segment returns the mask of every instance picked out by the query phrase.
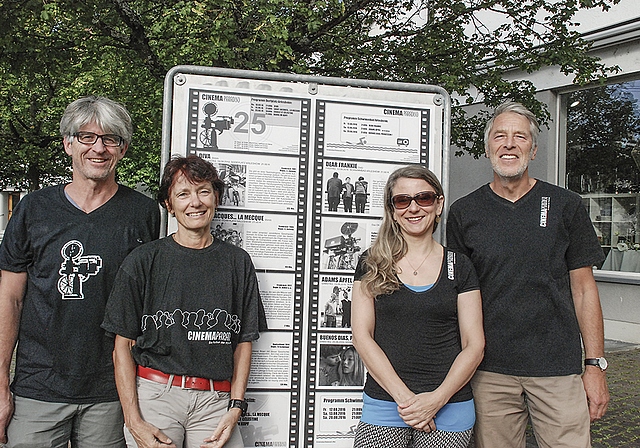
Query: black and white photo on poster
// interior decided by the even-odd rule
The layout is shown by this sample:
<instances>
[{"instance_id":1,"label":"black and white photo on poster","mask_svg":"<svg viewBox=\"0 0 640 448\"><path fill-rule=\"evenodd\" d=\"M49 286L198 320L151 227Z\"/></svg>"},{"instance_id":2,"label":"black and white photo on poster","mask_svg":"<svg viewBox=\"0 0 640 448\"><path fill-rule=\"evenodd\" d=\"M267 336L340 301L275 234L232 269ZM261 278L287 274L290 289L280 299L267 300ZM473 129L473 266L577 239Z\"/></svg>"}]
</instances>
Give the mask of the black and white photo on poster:
<instances>
[{"instance_id":1,"label":"black and white photo on poster","mask_svg":"<svg viewBox=\"0 0 640 448\"><path fill-rule=\"evenodd\" d=\"M423 154L427 153L430 145L429 138L429 118L431 111L429 105L422 108L409 108L405 105L401 106L325 101L318 108L318 120L324 121L321 132L324 142L324 156L354 160L381 160L411 163L419 163Z\"/></svg>"},{"instance_id":2,"label":"black and white photo on poster","mask_svg":"<svg viewBox=\"0 0 640 448\"><path fill-rule=\"evenodd\" d=\"M259 286L259 290L264 307L267 320L267 325L270 330L277 330L292 329L294 320L295 280L295 273L267 272L258 271L257 275Z\"/></svg>"},{"instance_id":3,"label":"black and white photo on poster","mask_svg":"<svg viewBox=\"0 0 640 448\"><path fill-rule=\"evenodd\" d=\"M219 207L230 206L241 207L245 207L246 174L247 168L245 164L223 164L216 167L219 177L224 181L224 192L222 197L219 202Z\"/></svg>"},{"instance_id":4,"label":"black and white photo on poster","mask_svg":"<svg viewBox=\"0 0 640 448\"><path fill-rule=\"evenodd\" d=\"M277 211L297 211L299 178L298 159L293 157L278 157L256 154L225 153L206 151L198 151L197 155L210 162L216 169L220 177L225 183L225 192L218 208L245 208L254 210Z\"/></svg>"},{"instance_id":5,"label":"black and white photo on poster","mask_svg":"<svg viewBox=\"0 0 640 448\"><path fill-rule=\"evenodd\" d=\"M238 425L245 447L288 447L290 420L284 410L291 406L291 394L287 392L271 391L272 392L248 391L245 397L249 405L245 416L240 417Z\"/></svg>"},{"instance_id":6,"label":"black and white photo on poster","mask_svg":"<svg viewBox=\"0 0 640 448\"><path fill-rule=\"evenodd\" d=\"M191 120L189 122L189 132L190 152L202 149L259 152L274 154L299 154L302 132L308 125L309 113L303 114L309 101L283 96L273 96L253 95L231 91L191 90L190 97Z\"/></svg>"},{"instance_id":7,"label":"black and white photo on poster","mask_svg":"<svg viewBox=\"0 0 640 448\"><path fill-rule=\"evenodd\" d=\"M380 225L380 220L357 219L350 217L341 218L335 217L324 217L322 221L321 234L320 238L322 246L320 257L322 271L343 272L351 272L355 271L360 255L371 243L376 236Z\"/></svg>"},{"instance_id":8,"label":"black and white photo on poster","mask_svg":"<svg viewBox=\"0 0 640 448\"><path fill-rule=\"evenodd\" d=\"M384 211L383 207L384 197L384 187L389 176L398 166L382 163L359 161L348 161L332 159L324 159L322 172L323 200L322 209L323 213L334 212L341 214L364 214L372 216L382 216Z\"/></svg>"},{"instance_id":9,"label":"black and white photo on poster","mask_svg":"<svg viewBox=\"0 0 640 448\"><path fill-rule=\"evenodd\" d=\"M320 275L320 283L318 301L318 306L320 314L320 327L351 330L351 301L353 280L353 276L328 274Z\"/></svg>"},{"instance_id":10,"label":"black and white photo on poster","mask_svg":"<svg viewBox=\"0 0 640 448\"><path fill-rule=\"evenodd\" d=\"M327 332L321 331L317 333L318 344L317 345L316 388L336 388L341 389L348 388L357 390L361 390L364 385L366 372L364 364L356 350L352 344L352 338L351 333L347 333Z\"/></svg>"},{"instance_id":11,"label":"black and white photo on poster","mask_svg":"<svg viewBox=\"0 0 640 448\"><path fill-rule=\"evenodd\" d=\"M353 446L353 441L355 433L362 411L362 403L363 401L361 392L346 392L336 393L327 391L326 393L316 393L315 397L314 432L314 447L329 447L344 448Z\"/></svg>"},{"instance_id":12,"label":"black and white photo on poster","mask_svg":"<svg viewBox=\"0 0 640 448\"><path fill-rule=\"evenodd\" d=\"M211 225L212 234L221 233L228 235L238 235L242 248L250 254L256 269L277 270L295 270L295 251L297 220L295 215L262 213L248 213L233 211L217 210Z\"/></svg>"},{"instance_id":13,"label":"black and white photo on poster","mask_svg":"<svg viewBox=\"0 0 640 448\"><path fill-rule=\"evenodd\" d=\"M251 369L249 378L248 387L254 389L280 389L284 390L292 388L293 342L293 334L286 332L263 332L258 340L253 342L251 364Z\"/></svg>"},{"instance_id":14,"label":"black and white photo on poster","mask_svg":"<svg viewBox=\"0 0 640 448\"><path fill-rule=\"evenodd\" d=\"M245 226L241 223L225 224L219 222L214 225L212 222L211 229L211 233L213 236L215 238L222 241L227 242L237 247L243 248L243 236L244 232L243 227Z\"/></svg>"}]
</instances>

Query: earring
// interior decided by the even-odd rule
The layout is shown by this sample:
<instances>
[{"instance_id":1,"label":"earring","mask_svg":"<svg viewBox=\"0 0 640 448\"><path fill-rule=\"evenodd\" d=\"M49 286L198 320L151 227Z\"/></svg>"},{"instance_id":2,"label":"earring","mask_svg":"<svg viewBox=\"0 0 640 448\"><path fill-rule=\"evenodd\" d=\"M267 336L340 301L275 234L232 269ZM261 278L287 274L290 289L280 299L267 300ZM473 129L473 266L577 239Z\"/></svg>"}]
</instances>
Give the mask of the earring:
<instances>
[{"instance_id":1,"label":"earring","mask_svg":"<svg viewBox=\"0 0 640 448\"><path fill-rule=\"evenodd\" d=\"M436 223L440 223L441 221L441 217L439 214L437 217L436 215L435 221Z\"/></svg>"}]
</instances>

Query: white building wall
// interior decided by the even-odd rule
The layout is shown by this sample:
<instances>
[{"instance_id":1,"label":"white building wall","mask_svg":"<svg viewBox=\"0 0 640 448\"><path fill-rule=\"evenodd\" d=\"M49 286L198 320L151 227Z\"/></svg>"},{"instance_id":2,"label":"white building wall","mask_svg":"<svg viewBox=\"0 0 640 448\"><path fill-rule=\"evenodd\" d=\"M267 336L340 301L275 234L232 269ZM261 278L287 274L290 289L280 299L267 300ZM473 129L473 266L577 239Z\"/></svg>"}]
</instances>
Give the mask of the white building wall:
<instances>
[{"instance_id":1,"label":"white building wall","mask_svg":"<svg viewBox=\"0 0 640 448\"><path fill-rule=\"evenodd\" d=\"M20 199L26 195L27 193L23 191L15 190L9 191L5 190L0 192L0 242L2 241L3 235L9 219L9 198L11 194L20 193ZM13 204L14 207L17 204Z\"/></svg>"}]
</instances>

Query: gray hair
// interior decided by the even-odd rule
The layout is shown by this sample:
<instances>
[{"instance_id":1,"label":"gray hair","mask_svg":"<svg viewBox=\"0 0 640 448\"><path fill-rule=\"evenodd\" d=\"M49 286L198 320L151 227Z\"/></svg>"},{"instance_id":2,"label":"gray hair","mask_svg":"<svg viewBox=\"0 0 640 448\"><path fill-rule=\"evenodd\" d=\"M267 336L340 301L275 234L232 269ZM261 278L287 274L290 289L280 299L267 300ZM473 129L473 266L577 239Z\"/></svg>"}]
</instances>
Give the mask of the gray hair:
<instances>
[{"instance_id":1,"label":"gray hair","mask_svg":"<svg viewBox=\"0 0 640 448\"><path fill-rule=\"evenodd\" d=\"M484 140L485 148L488 147L489 134L496 118L503 113L511 112L516 113L526 118L530 124L530 132L532 140L532 149L537 147L539 131L540 130L538 121L535 115L522 104L511 100L507 100L496 108L495 112L486 125L484 133Z\"/></svg>"},{"instance_id":2,"label":"gray hair","mask_svg":"<svg viewBox=\"0 0 640 448\"><path fill-rule=\"evenodd\" d=\"M81 128L86 125L95 122L105 133L119 135L127 145L131 142L133 131L132 120L125 106L108 98L100 96L88 96L79 99L68 105L64 113L60 123L60 132L63 137L69 138Z\"/></svg>"}]
</instances>

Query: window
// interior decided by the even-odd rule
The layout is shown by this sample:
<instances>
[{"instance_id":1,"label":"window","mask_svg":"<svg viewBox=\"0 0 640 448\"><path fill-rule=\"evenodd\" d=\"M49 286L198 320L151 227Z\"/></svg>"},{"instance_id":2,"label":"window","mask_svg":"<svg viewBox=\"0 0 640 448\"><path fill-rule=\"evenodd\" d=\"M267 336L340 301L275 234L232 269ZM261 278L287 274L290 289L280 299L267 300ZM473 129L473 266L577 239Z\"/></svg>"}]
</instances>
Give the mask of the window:
<instances>
[{"instance_id":1,"label":"window","mask_svg":"<svg viewBox=\"0 0 640 448\"><path fill-rule=\"evenodd\" d=\"M640 272L640 100L640 80L577 91L567 95L566 184L567 188L582 195L597 234L606 256L603 270L631 272Z\"/></svg>"}]
</instances>

